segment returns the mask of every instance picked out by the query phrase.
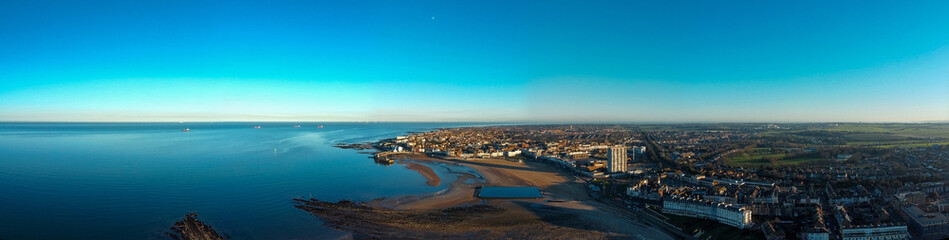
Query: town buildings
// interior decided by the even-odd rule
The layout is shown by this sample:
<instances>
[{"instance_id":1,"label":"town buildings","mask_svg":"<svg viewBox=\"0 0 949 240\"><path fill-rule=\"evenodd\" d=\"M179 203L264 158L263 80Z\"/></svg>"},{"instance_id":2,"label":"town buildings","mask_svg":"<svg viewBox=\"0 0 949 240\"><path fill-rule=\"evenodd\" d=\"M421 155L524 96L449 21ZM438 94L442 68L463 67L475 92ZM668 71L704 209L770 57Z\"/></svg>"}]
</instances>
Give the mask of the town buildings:
<instances>
[{"instance_id":1,"label":"town buildings","mask_svg":"<svg viewBox=\"0 0 949 240\"><path fill-rule=\"evenodd\" d=\"M946 237L945 215L949 210L949 146L938 146L888 149L879 147L853 148L840 139L851 133L816 131L821 127L815 124L782 125L778 127L763 127L758 124L736 124L732 125L697 125L651 126L651 131L644 126L600 125L540 125L454 128L410 135L379 142L376 147L384 150L417 152L473 161L479 158L505 158L516 161L534 159L568 171L587 183L601 195L623 199L631 209L653 206L665 214L707 219L740 229L743 234L758 230L771 239L906 239L911 237L923 239L940 239ZM767 163L758 167L733 165L728 156L757 149L768 153L756 160L750 158L744 161ZM798 165L785 164L769 165L767 155L795 156L806 161ZM757 134L768 129L781 129L787 133ZM852 155L844 162L837 162L837 154Z\"/></svg>"}]
</instances>

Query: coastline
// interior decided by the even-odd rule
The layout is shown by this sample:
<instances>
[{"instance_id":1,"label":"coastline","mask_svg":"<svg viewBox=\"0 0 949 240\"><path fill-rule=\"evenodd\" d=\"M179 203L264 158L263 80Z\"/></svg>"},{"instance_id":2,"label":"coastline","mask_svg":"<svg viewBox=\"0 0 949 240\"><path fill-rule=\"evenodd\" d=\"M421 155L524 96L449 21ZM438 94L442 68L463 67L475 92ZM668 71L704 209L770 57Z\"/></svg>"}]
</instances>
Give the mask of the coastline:
<instances>
[{"instance_id":1,"label":"coastline","mask_svg":"<svg viewBox=\"0 0 949 240\"><path fill-rule=\"evenodd\" d=\"M361 203L342 201L335 203L323 202L317 199L297 199L297 208L305 210L327 221L327 225L336 229L353 233L358 238L383 238L397 236L424 236L412 234L426 234L435 233L442 238L479 239L509 236L532 236L539 239L673 239L677 238L651 226L621 207L603 203L590 196L584 183L572 175L557 168L538 161L517 162L504 159L462 159L434 157L419 153L404 153L397 162L427 178L427 185L432 185L433 181L452 178L441 174L454 174L455 178L446 189L429 194L383 198ZM545 197L540 199L482 199L475 196L475 189L481 186L537 186ZM426 215L437 214L439 218L460 219L470 219L456 222L440 220L436 223L425 222L427 218L416 219L419 214ZM447 171L436 171L431 168L446 167Z\"/></svg>"},{"instance_id":2,"label":"coastline","mask_svg":"<svg viewBox=\"0 0 949 240\"><path fill-rule=\"evenodd\" d=\"M429 186L439 186L432 181L441 181L442 178L432 168L445 168L439 172L446 174L452 174L455 179L443 190L429 194L411 195L378 199L368 202L374 206L385 207L400 210L426 210L446 208L450 207L474 205L480 202L474 197L473 193L476 187L485 184L485 177L476 169L460 164L449 162L419 154L415 154L407 158L398 160L397 164L406 164L408 169L415 171L426 178ZM467 171L460 171L460 168L470 168L474 173Z\"/></svg>"},{"instance_id":3,"label":"coastline","mask_svg":"<svg viewBox=\"0 0 949 240\"><path fill-rule=\"evenodd\" d=\"M466 167L476 171L476 174L465 172L448 171L449 174L454 174L457 178L444 190L431 194L406 196L391 198L387 198L376 202L383 206L399 209L426 210L477 204L482 201L474 195L476 188L482 186L537 186L547 198L562 201L574 201L591 199L582 183L577 182L574 177L563 173L556 169L537 162L520 163L502 159L487 159L467 160L433 157L422 154L412 154L407 158L413 161L425 162L434 164L455 165ZM428 166L415 163L425 170L416 170L424 176L428 174L426 170L430 170ZM523 201L540 202L544 200L519 200ZM492 202L503 202L503 200L484 200ZM472 183L471 179L481 180Z\"/></svg>"}]
</instances>

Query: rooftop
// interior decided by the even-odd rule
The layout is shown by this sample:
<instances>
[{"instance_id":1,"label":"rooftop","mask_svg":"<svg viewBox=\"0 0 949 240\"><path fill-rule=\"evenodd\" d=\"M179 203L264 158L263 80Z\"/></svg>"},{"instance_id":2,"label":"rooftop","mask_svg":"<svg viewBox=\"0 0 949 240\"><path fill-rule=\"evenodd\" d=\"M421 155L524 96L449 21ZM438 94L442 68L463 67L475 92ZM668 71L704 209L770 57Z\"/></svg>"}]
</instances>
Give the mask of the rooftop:
<instances>
[{"instance_id":1,"label":"rooftop","mask_svg":"<svg viewBox=\"0 0 949 240\"><path fill-rule=\"evenodd\" d=\"M917 222L921 225L943 224L947 223L947 219L945 215L941 213L937 212L934 213L926 212L915 206L906 206L903 210L912 220Z\"/></svg>"}]
</instances>

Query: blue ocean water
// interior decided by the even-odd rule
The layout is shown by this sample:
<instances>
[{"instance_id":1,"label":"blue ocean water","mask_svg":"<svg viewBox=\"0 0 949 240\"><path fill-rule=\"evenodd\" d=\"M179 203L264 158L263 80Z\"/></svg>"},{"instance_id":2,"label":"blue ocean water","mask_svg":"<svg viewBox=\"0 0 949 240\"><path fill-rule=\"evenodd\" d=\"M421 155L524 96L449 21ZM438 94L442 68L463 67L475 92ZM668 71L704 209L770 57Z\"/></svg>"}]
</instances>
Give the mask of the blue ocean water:
<instances>
[{"instance_id":1,"label":"blue ocean water","mask_svg":"<svg viewBox=\"0 0 949 240\"><path fill-rule=\"evenodd\" d=\"M423 176L400 165L381 166L356 150L334 148L336 143L357 143L393 137L413 131L424 131L472 124L444 123L0 123L0 239L160 239L173 223L192 211L198 213L201 220L236 239L269 239L330 238L340 234L323 226L319 219L293 207L292 198L309 197L333 201L342 199L359 200L436 192L445 189L451 181L442 181L441 186L428 186Z\"/></svg>"}]
</instances>

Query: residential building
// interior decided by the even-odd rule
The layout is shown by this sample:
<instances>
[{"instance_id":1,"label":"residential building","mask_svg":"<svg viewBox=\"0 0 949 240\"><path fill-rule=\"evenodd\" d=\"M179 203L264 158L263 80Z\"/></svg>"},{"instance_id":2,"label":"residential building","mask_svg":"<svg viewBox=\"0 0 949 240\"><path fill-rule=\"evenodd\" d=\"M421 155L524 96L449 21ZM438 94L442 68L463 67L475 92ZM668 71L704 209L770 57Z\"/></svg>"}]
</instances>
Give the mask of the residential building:
<instances>
[{"instance_id":1,"label":"residential building","mask_svg":"<svg viewBox=\"0 0 949 240\"><path fill-rule=\"evenodd\" d=\"M842 240L906 240L910 239L905 225L860 225L862 226L857 226L842 228L841 233Z\"/></svg>"},{"instance_id":2,"label":"residential building","mask_svg":"<svg viewBox=\"0 0 949 240\"><path fill-rule=\"evenodd\" d=\"M902 240L911 238L906 225L895 221L887 214L885 210L869 206L863 206L848 208L839 205L835 207L835 216L839 225L840 232L842 240ZM870 211L878 211L881 213L873 213Z\"/></svg>"},{"instance_id":3,"label":"residential building","mask_svg":"<svg viewBox=\"0 0 949 240\"><path fill-rule=\"evenodd\" d=\"M713 220L727 225L742 229L750 227L752 223L752 210L749 208L732 204L718 203L679 196L672 196L663 202L663 207L662 212L665 213L689 217Z\"/></svg>"},{"instance_id":4,"label":"residential building","mask_svg":"<svg viewBox=\"0 0 949 240\"><path fill-rule=\"evenodd\" d=\"M627 151L627 147L623 146L614 146L609 148L607 153L608 161L607 168L608 172L612 173L617 172L626 172L627 168L627 162L628 158Z\"/></svg>"},{"instance_id":5,"label":"residential building","mask_svg":"<svg viewBox=\"0 0 949 240\"><path fill-rule=\"evenodd\" d=\"M926 212L915 206L908 206L902 208L904 216L907 222L911 235L916 239L930 240L931 239L945 239L949 238L949 222L944 214L937 212Z\"/></svg>"}]
</instances>

